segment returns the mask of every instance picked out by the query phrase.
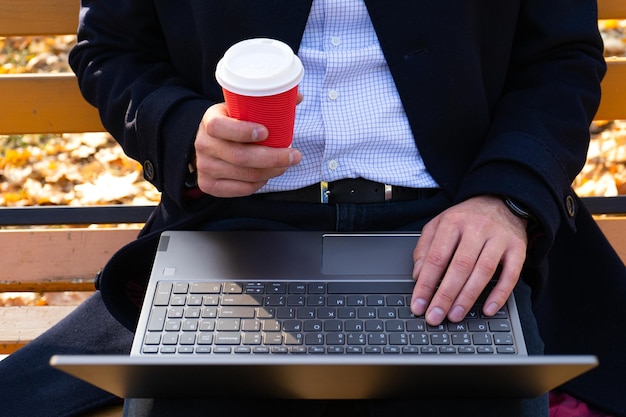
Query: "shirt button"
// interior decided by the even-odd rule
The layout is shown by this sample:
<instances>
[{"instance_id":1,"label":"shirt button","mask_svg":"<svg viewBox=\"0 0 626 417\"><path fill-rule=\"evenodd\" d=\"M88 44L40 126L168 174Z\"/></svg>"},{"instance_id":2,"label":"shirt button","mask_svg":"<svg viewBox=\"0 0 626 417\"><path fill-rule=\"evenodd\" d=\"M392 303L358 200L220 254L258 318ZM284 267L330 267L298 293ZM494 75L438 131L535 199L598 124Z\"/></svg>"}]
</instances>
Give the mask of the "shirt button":
<instances>
[{"instance_id":1,"label":"shirt button","mask_svg":"<svg viewBox=\"0 0 626 417\"><path fill-rule=\"evenodd\" d=\"M337 99L339 95L338 91L337 91L333 89L328 92L328 96L330 100L334 100L333 101Z\"/></svg>"},{"instance_id":2,"label":"shirt button","mask_svg":"<svg viewBox=\"0 0 626 417\"><path fill-rule=\"evenodd\" d=\"M337 36L333 36L332 38L331 36L331 45L336 47L340 45L341 43L341 38Z\"/></svg>"},{"instance_id":3,"label":"shirt button","mask_svg":"<svg viewBox=\"0 0 626 417\"><path fill-rule=\"evenodd\" d=\"M330 160L327 165L329 169L334 171L335 170L338 168L338 161L334 160Z\"/></svg>"}]
</instances>

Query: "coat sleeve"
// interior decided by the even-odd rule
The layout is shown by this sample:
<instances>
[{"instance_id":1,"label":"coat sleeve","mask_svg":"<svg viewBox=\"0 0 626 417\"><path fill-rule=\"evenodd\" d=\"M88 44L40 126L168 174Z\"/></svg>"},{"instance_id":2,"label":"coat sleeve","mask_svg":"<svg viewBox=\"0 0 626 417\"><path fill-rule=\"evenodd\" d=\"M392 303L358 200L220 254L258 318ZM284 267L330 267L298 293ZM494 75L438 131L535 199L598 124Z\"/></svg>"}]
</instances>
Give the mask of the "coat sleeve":
<instances>
[{"instance_id":1,"label":"coat sleeve","mask_svg":"<svg viewBox=\"0 0 626 417\"><path fill-rule=\"evenodd\" d=\"M559 226L574 230L578 202L571 187L572 181L585 163L589 137L589 125L595 115L600 99L600 83L606 69L603 57L603 48L597 25L597 9L595 0L527 0L521 2L507 76L501 96L494 107L490 127L485 143L480 149L460 187L458 198L463 199L480 192L484 184L491 184L490 193L510 196L524 203L540 221L544 234L533 245L535 259L539 259L550 249Z\"/></svg>"},{"instance_id":2,"label":"coat sleeve","mask_svg":"<svg viewBox=\"0 0 626 417\"><path fill-rule=\"evenodd\" d=\"M206 109L215 102L198 93L199 89L173 65L168 46L160 25L160 19L152 1L144 0L108 0L104 1L82 0L77 45L70 54L70 64L78 78L80 88L87 101L98 108L104 126L122 146L127 155L143 164L145 178L177 202L185 201L182 196L188 164L199 123Z\"/></svg>"}]
</instances>

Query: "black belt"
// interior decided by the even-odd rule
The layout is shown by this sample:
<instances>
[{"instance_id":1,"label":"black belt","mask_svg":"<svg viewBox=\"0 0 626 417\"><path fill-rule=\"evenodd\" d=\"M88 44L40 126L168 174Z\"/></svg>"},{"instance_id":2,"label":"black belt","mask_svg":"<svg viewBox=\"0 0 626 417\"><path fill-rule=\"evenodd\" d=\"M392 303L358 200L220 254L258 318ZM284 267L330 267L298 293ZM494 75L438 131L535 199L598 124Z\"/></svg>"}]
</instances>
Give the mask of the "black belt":
<instances>
[{"instance_id":1,"label":"black belt","mask_svg":"<svg viewBox=\"0 0 626 417\"><path fill-rule=\"evenodd\" d=\"M423 199L433 197L441 190L437 188L414 188L389 185L371 181L361 178L355 179L344 179L332 182L322 182L291 191L260 193L252 195L260 199L298 202L336 204L343 203L350 203L359 204L406 201Z\"/></svg>"}]
</instances>

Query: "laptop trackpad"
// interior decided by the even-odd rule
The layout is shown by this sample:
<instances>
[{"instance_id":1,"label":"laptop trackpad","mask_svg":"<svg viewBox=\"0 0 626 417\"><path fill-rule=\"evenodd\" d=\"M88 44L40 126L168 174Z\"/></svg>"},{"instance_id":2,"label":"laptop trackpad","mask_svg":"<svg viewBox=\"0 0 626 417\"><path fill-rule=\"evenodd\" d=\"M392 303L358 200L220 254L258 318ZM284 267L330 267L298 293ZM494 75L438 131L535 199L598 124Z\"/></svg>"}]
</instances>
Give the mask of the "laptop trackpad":
<instances>
[{"instance_id":1,"label":"laptop trackpad","mask_svg":"<svg viewBox=\"0 0 626 417\"><path fill-rule=\"evenodd\" d=\"M413 268L412 254L418 238L417 234L410 235L404 234L379 234L367 235L363 234L345 235L327 234L323 236L322 273L328 275L411 275Z\"/></svg>"}]
</instances>

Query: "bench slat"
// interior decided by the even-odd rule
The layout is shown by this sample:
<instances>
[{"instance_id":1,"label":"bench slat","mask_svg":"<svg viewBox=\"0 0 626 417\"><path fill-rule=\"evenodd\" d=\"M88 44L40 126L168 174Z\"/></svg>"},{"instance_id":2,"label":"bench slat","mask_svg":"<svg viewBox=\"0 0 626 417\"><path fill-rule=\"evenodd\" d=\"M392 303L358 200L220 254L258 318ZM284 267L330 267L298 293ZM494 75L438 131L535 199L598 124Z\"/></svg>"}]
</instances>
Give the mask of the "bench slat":
<instances>
[{"instance_id":1,"label":"bench slat","mask_svg":"<svg viewBox=\"0 0 626 417\"><path fill-rule=\"evenodd\" d=\"M626 19L626 1L622 0L598 0L598 5L599 19Z\"/></svg>"},{"instance_id":2,"label":"bench slat","mask_svg":"<svg viewBox=\"0 0 626 417\"><path fill-rule=\"evenodd\" d=\"M0 2L0 36L24 36L73 34L77 31L80 1L76 0L49 0L45 1L35 0L8 0Z\"/></svg>"},{"instance_id":3,"label":"bench slat","mask_svg":"<svg viewBox=\"0 0 626 417\"><path fill-rule=\"evenodd\" d=\"M85 102L80 93L74 73L64 74L32 74L4 75L0 76L0 88L3 98L0 102L0 126L2 126L1 134L50 133L72 133L81 132L104 131L96 109Z\"/></svg>"},{"instance_id":4,"label":"bench slat","mask_svg":"<svg viewBox=\"0 0 626 417\"><path fill-rule=\"evenodd\" d=\"M600 106L595 118L598 120L605 120L626 119L626 58L607 58L608 70L605 78L602 83L602 96ZM622 1L626 4L626 0Z\"/></svg>"},{"instance_id":5,"label":"bench slat","mask_svg":"<svg viewBox=\"0 0 626 417\"><path fill-rule=\"evenodd\" d=\"M596 217L595 219L598 225L626 266L626 217L622 216L607 216L605 217Z\"/></svg>"},{"instance_id":6,"label":"bench slat","mask_svg":"<svg viewBox=\"0 0 626 417\"><path fill-rule=\"evenodd\" d=\"M127 229L80 229L44 230L40 229L24 230L0 230L0 246L2 250L2 268L0 268L0 292L9 291L44 291L53 289L57 290L93 290L93 280L96 274L116 251L137 237L139 229L134 227Z\"/></svg>"},{"instance_id":7,"label":"bench slat","mask_svg":"<svg viewBox=\"0 0 626 417\"><path fill-rule=\"evenodd\" d=\"M8 306L0 308L0 353L12 353L47 330L74 310L76 306L48 306L44 307L30 306L20 306L18 307Z\"/></svg>"}]
</instances>

